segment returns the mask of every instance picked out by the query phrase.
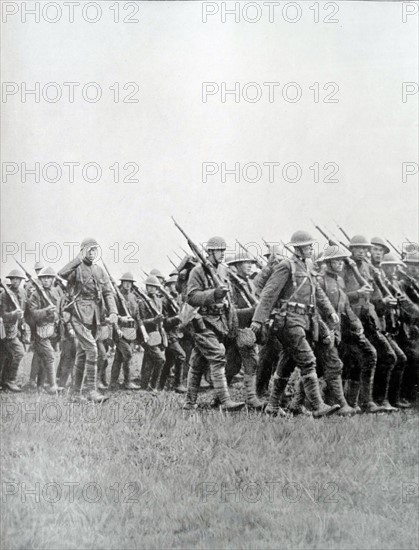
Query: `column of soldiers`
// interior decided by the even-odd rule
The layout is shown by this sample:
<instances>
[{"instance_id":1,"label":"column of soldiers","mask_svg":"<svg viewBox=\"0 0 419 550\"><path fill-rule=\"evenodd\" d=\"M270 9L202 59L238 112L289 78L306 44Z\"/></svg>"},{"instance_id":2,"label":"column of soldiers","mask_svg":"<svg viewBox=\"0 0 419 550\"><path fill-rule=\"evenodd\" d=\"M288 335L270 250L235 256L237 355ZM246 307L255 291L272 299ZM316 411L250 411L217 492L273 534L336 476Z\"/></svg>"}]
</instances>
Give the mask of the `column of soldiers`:
<instances>
[{"instance_id":1,"label":"column of soldiers","mask_svg":"<svg viewBox=\"0 0 419 550\"><path fill-rule=\"evenodd\" d=\"M282 418L290 413L321 417L335 413L346 417L359 413L389 413L408 408L417 397L419 354L419 252L408 252L402 260L392 253L382 238L356 235L346 244L334 242L313 262L314 239L307 231L295 231L287 247L289 255L272 246L265 262L245 251L226 255L227 243L221 236L209 239L202 255L188 238L193 254L187 255L167 281L158 270L151 270L141 290L131 272L122 274L119 286L97 261L99 242L91 238L83 240L79 254L56 274L51 267L35 265L36 277L22 286L26 276L19 268L8 273L9 284L3 283L0 294L1 346L0 385L4 391L22 392L17 382L19 368L28 344L33 350L30 378L26 388L56 394L68 387L70 395L96 402L105 402L114 390L146 391L155 396L166 388L185 395L184 410L197 410L199 391L213 387L213 405L227 411L236 411L244 407ZM232 382L241 371L243 375L244 399L236 402L230 395ZM133 379L133 356L140 346L144 352L137 384ZM108 370L110 350L114 350L113 363ZM294 380L293 394L290 400L290 379ZM122 369L123 384L118 383ZM60 358L56 369L58 350Z\"/></svg>"}]
</instances>

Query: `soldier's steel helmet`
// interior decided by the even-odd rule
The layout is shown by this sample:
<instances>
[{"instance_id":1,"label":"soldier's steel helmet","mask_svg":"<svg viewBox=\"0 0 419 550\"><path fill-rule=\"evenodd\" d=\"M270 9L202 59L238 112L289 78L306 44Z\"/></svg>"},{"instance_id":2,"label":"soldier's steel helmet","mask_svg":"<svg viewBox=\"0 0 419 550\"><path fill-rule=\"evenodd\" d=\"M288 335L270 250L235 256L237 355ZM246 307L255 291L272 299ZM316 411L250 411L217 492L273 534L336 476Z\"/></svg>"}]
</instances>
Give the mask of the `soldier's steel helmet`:
<instances>
[{"instance_id":1,"label":"soldier's steel helmet","mask_svg":"<svg viewBox=\"0 0 419 550\"><path fill-rule=\"evenodd\" d=\"M206 244L206 249L207 251L214 250L226 250L227 247L225 239L221 237L217 236L213 237L211 237Z\"/></svg>"},{"instance_id":2,"label":"soldier's steel helmet","mask_svg":"<svg viewBox=\"0 0 419 550\"><path fill-rule=\"evenodd\" d=\"M7 278L15 278L26 279L25 275L21 269L15 268L7 275Z\"/></svg>"},{"instance_id":3,"label":"soldier's steel helmet","mask_svg":"<svg viewBox=\"0 0 419 550\"><path fill-rule=\"evenodd\" d=\"M177 275L173 274L166 280L165 285L176 283L178 278Z\"/></svg>"},{"instance_id":4,"label":"soldier's steel helmet","mask_svg":"<svg viewBox=\"0 0 419 550\"><path fill-rule=\"evenodd\" d=\"M385 254L381 262L381 265L405 265L401 260L392 253L388 253L386 254Z\"/></svg>"},{"instance_id":5,"label":"soldier's steel helmet","mask_svg":"<svg viewBox=\"0 0 419 550\"><path fill-rule=\"evenodd\" d=\"M152 286L156 287L161 288L161 284L156 276L152 275L150 275L146 278L145 282L146 286Z\"/></svg>"},{"instance_id":6,"label":"soldier's steel helmet","mask_svg":"<svg viewBox=\"0 0 419 550\"><path fill-rule=\"evenodd\" d=\"M301 247L309 245L314 243L316 241L315 240L309 232L302 230L298 230L292 234L290 243L289 244L294 247Z\"/></svg>"},{"instance_id":7,"label":"soldier's steel helmet","mask_svg":"<svg viewBox=\"0 0 419 550\"><path fill-rule=\"evenodd\" d=\"M263 254L264 257L268 259L272 256L279 255L281 255L281 248L279 244L272 244L274 245L269 245L268 248L269 251Z\"/></svg>"},{"instance_id":8,"label":"soldier's steel helmet","mask_svg":"<svg viewBox=\"0 0 419 550\"><path fill-rule=\"evenodd\" d=\"M56 277L56 274L52 267L45 267L39 272L38 277L38 278L47 277Z\"/></svg>"},{"instance_id":9,"label":"soldier's steel helmet","mask_svg":"<svg viewBox=\"0 0 419 550\"><path fill-rule=\"evenodd\" d=\"M349 247L358 247L371 248L371 244L365 236L361 235L354 235L350 240Z\"/></svg>"},{"instance_id":10,"label":"soldier's steel helmet","mask_svg":"<svg viewBox=\"0 0 419 550\"><path fill-rule=\"evenodd\" d=\"M120 277L120 281L126 281L135 282L135 279L132 273L130 272L126 272Z\"/></svg>"},{"instance_id":11,"label":"soldier's steel helmet","mask_svg":"<svg viewBox=\"0 0 419 550\"><path fill-rule=\"evenodd\" d=\"M37 261L34 266L34 269L35 271L43 269L44 267L43 263L41 261Z\"/></svg>"},{"instance_id":12,"label":"soldier's steel helmet","mask_svg":"<svg viewBox=\"0 0 419 550\"><path fill-rule=\"evenodd\" d=\"M414 265L418 265L419 263L419 252L414 252L407 254L405 259L404 260L405 263L407 264Z\"/></svg>"},{"instance_id":13,"label":"soldier's steel helmet","mask_svg":"<svg viewBox=\"0 0 419 550\"><path fill-rule=\"evenodd\" d=\"M156 277L161 278L164 280L164 276L162 274L158 269L155 268L150 271L150 275L152 275Z\"/></svg>"},{"instance_id":14,"label":"soldier's steel helmet","mask_svg":"<svg viewBox=\"0 0 419 550\"><path fill-rule=\"evenodd\" d=\"M252 263L256 263L255 259L251 258L247 253L243 251L239 251L239 252L229 254L226 258L225 263L229 265L234 265L239 263L243 263L247 262Z\"/></svg>"},{"instance_id":15,"label":"soldier's steel helmet","mask_svg":"<svg viewBox=\"0 0 419 550\"><path fill-rule=\"evenodd\" d=\"M384 248L384 253L386 254L390 253L390 249L385 243L383 239L379 237L375 237L371 239L371 244L376 246L380 246Z\"/></svg>"},{"instance_id":16,"label":"soldier's steel helmet","mask_svg":"<svg viewBox=\"0 0 419 550\"><path fill-rule=\"evenodd\" d=\"M350 257L350 252L343 248L337 245L332 245L327 247L322 256L318 258L318 261L323 261L343 259Z\"/></svg>"},{"instance_id":17,"label":"soldier's steel helmet","mask_svg":"<svg viewBox=\"0 0 419 550\"><path fill-rule=\"evenodd\" d=\"M81 249L85 248L86 247L92 248L93 247L97 247L99 246L97 241L93 238L86 238L82 240L81 245Z\"/></svg>"}]
</instances>

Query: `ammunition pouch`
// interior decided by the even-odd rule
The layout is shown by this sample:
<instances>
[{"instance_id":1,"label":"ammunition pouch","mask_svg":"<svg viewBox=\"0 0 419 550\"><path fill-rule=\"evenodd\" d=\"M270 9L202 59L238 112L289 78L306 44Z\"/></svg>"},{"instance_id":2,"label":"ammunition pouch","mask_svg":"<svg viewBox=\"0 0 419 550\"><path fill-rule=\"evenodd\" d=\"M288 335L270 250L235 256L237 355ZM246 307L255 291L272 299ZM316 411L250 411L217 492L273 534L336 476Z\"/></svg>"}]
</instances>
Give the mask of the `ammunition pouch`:
<instances>
[{"instance_id":1,"label":"ammunition pouch","mask_svg":"<svg viewBox=\"0 0 419 550\"><path fill-rule=\"evenodd\" d=\"M227 312L227 308L226 304L222 303L220 304L215 304L208 306L202 306L199 308L199 312L201 315L216 316L221 316L222 314Z\"/></svg>"},{"instance_id":2,"label":"ammunition pouch","mask_svg":"<svg viewBox=\"0 0 419 550\"><path fill-rule=\"evenodd\" d=\"M56 335L56 324L54 323L47 323L49 324L42 325L38 325L36 326L36 330L37 336L41 339L46 339L51 338Z\"/></svg>"},{"instance_id":3,"label":"ammunition pouch","mask_svg":"<svg viewBox=\"0 0 419 550\"><path fill-rule=\"evenodd\" d=\"M124 317L119 319L119 323L118 323L124 338L129 341L133 341L136 340L137 336L137 332L136 327L135 320L131 318Z\"/></svg>"}]
</instances>

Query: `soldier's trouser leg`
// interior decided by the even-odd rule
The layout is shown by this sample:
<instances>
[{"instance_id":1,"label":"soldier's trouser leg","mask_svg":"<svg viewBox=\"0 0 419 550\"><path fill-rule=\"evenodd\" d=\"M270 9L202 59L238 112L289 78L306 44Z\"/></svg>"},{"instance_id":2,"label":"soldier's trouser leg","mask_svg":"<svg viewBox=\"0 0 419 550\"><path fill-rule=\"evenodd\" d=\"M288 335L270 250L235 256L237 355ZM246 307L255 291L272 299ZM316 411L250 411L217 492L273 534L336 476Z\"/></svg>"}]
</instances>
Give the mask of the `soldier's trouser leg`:
<instances>
[{"instance_id":1,"label":"soldier's trouser leg","mask_svg":"<svg viewBox=\"0 0 419 550\"><path fill-rule=\"evenodd\" d=\"M388 340L397 358L397 361L392 373L390 380L389 396L391 403L399 403L401 398L401 391L403 379L404 374L407 362L407 358L405 354L396 341L392 335L388 336Z\"/></svg>"},{"instance_id":2,"label":"soldier's trouser leg","mask_svg":"<svg viewBox=\"0 0 419 550\"><path fill-rule=\"evenodd\" d=\"M225 374L228 386L230 384L234 376L239 373L242 366L242 359L241 354L236 342L232 341L226 345L226 359Z\"/></svg>"},{"instance_id":3,"label":"soldier's trouser leg","mask_svg":"<svg viewBox=\"0 0 419 550\"><path fill-rule=\"evenodd\" d=\"M377 331L372 334L368 335L368 339L375 349L377 353L377 365L374 380L374 400L381 402L388 400L389 385L392 372L397 360L396 355L386 337L380 332Z\"/></svg>"},{"instance_id":4,"label":"soldier's trouser leg","mask_svg":"<svg viewBox=\"0 0 419 550\"><path fill-rule=\"evenodd\" d=\"M183 376L187 377L188 372L191 361L192 352L194 347L194 343L193 334L189 332L184 332L184 336L179 342L181 346L185 353L185 360Z\"/></svg>"},{"instance_id":5,"label":"soldier's trouser leg","mask_svg":"<svg viewBox=\"0 0 419 550\"><path fill-rule=\"evenodd\" d=\"M3 379L5 383L16 383L16 380L19 366L24 356L24 347L21 341L17 337L9 339L6 339L6 345L5 343L6 350L10 357L10 360L5 366L3 374Z\"/></svg>"},{"instance_id":6,"label":"soldier's trouser leg","mask_svg":"<svg viewBox=\"0 0 419 550\"><path fill-rule=\"evenodd\" d=\"M226 362L224 345L218 339L214 332L207 328L203 332L195 333L195 345L201 354L207 361L209 366L216 397L218 398L222 405L226 403L231 399L228 391L227 382L225 375L225 366Z\"/></svg>"},{"instance_id":7,"label":"soldier's trouser leg","mask_svg":"<svg viewBox=\"0 0 419 550\"><path fill-rule=\"evenodd\" d=\"M76 389L80 389L76 386L83 380L84 371L85 373L85 387L86 391L97 391L97 363L98 353L96 341L90 329L73 317L71 322L75 332L77 341L76 361L75 370L75 383Z\"/></svg>"},{"instance_id":8,"label":"soldier's trouser leg","mask_svg":"<svg viewBox=\"0 0 419 550\"><path fill-rule=\"evenodd\" d=\"M283 411L280 407L284 392L289 380L291 374L294 368L294 365L291 357L284 346L279 354L279 357L276 364L276 368L273 377L271 390L269 398L269 405L266 412L276 414Z\"/></svg>"},{"instance_id":9,"label":"soldier's trouser leg","mask_svg":"<svg viewBox=\"0 0 419 550\"><path fill-rule=\"evenodd\" d=\"M163 389L170 373L171 368L174 364L174 386L177 387L181 385L183 380L185 364L186 362L186 354L179 341L177 340L172 340L169 344L166 350L166 361L161 373L160 382L160 388Z\"/></svg>"},{"instance_id":10,"label":"soldier's trouser leg","mask_svg":"<svg viewBox=\"0 0 419 550\"><path fill-rule=\"evenodd\" d=\"M268 391L269 383L278 361L281 348L278 338L274 334L270 334L266 343L260 347L259 356L256 373L256 386L257 394L260 398Z\"/></svg>"},{"instance_id":11,"label":"soldier's trouser leg","mask_svg":"<svg viewBox=\"0 0 419 550\"><path fill-rule=\"evenodd\" d=\"M3 373L6 371L5 366L10 358L10 356L7 350L6 344L6 340L2 339L1 341L0 339L0 384L4 383L3 382Z\"/></svg>"},{"instance_id":12,"label":"soldier's trouser leg","mask_svg":"<svg viewBox=\"0 0 419 550\"><path fill-rule=\"evenodd\" d=\"M106 384L106 370L108 362L107 361L107 351L103 340L96 340L97 348L98 352L97 367L97 380L101 382L102 389Z\"/></svg>"},{"instance_id":13,"label":"soldier's trouser leg","mask_svg":"<svg viewBox=\"0 0 419 550\"><path fill-rule=\"evenodd\" d=\"M198 348L193 348L190 360L190 365L188 373L187 384L186 405L193 406L196 404L198 392L203 374L207 368L207 362L205 358L201 354Z\"/></svg>"},{"instance_id":14,"label":"soldier's trouser leg","mask_svg":"<svg viewBox=\"0 0 419 550\"><path fill-rule=\"evenodd\" d=\"M146 388L149 386L153 389L157 389L160 376L165 360L163 345L151 346L144 344L145 353L144 351L143 367L146 363L146 368L143 373L143 368L141 371L141 386Z\"/></svg>"},{"instance_id":15,"label":"soldier's trouser leg","mask_svg":"<svg viewBox=\"0 0 419 550\"><path fill-rule=\"evenodd\" d=\"M31 366L30 377L30 381L31 383L35 383L40 380L38 380L39 375L41 367L39 353L36 353L35 350L36 346L34 341L34 352L32 357Z\"/></svg>"},{"instance_id":16,"label":"soldier's trouser leg","mask_svg":"<svg viewBox=\"0 0 419 550\"><path fill-rule=\"evenodd\" d=\"M50 339L49 338L43 339L36 337L34 343L34 352L38 355L40 362L42 366L42 370L44 374L48 384L52 387L56 387L56 382L54 365L55 359L55 352Z\"/></svg>"},{"instance_id":17,"label":"soldier's trouser leg","mask_svg":"<svg viewBox=\"0 0 419 550\"><path fill-rule=\"evenodd\" d=\"M302 326L285 326L279 333L280 340L284 348L289 355L294 365L300 368L300 370L307 398L315 412L326 406L321 396L316 369L316 359L313 350L308 342L306 332Z\"/></svg>"},{"instance_id":18,"label":"soldier's trouser leg","mask_svg":"<svg viewBox=\"0 0 419 550\"><path fill-rule=\"evenodd\" d=\"M70 337L66 337L62 340L61 347L61 353L59 365L60 376L59 377L59 386L65 387L71 374L73 370L76 354L76 346L75 339Z\"/></svg>"},{"instance_id":19,"label":"soldier's trouser leg","mask_svg":"<svg viewBox=\"0 0 419 550\"><path fill-rule=\"evenodd\" d=\"M409 333L410 331L409 337L406 336L400 341L407 358L407 363L402 384L402 397L409 401L413 401L417 399L419 395L418 391L419 371L419 327L410 327Z\"/></svg>"},{"instance_id":20,"label":"soldier's trouser leg","mask_svg":"<svg viewBox=\"0 0 419 550\"><path fill-rule=\"evenodd\" d=\"M343 364L339 356L337 347L335 345L331 347L320 343L317 344L315 354L318 361L322 366L324 378L327 384L328 390L332 403L336 403L343 407L347 407L348 404L344 395L342 379Z\"/></svg>"},{"instance_id":21,"label":"soldier's trouser leg","mask_svg":"<svg viewBox=\"0 0 419 550\"><path fill-rule=\"evenodd\" d=\"M121 338L118 343L117 346L121 355L122 359L124 382L125 384L129 384L131 380L131 374L130 372L132 356L133 356L133 351L131 343L123 338Z\"/></svg>"},{"instance_id":22,"label":"soldier's trouser leg","mask_svg":"<svg viewBox=\"0 0 419 550\"><path fill-rule=\"evenodd\" d=\"M111 386L115 386L118 384L120 373L122 363L123 359L122 354L118 346L119 345L116 345L115 350L114 357L111 370L111 375L110 384Z\"/></svg>"}]
</instances>

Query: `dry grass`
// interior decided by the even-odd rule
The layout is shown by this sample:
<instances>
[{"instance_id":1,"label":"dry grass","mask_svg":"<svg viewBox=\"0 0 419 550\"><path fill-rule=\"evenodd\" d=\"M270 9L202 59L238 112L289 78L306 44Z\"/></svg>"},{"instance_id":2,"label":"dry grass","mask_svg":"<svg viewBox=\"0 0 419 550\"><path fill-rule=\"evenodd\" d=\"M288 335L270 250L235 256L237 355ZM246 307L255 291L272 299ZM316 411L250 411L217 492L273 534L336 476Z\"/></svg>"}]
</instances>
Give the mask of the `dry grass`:
<instances>
[{"instance_id":1,"label":"dry grass","mask_svg":"<svg viewBox=\"0 0 419 550\"><path fill-rule=\"evenodd\" d=\"M5 549L137 549L141 548L328 549L412 549L418 547L418 412L345 419L334 417L325 420L299 419L274 420L253 414L241 413L226 416L210 410L186 415L180 409L182 397L164 391L156 399L147 394L121 391L102 407L71 406L65 397L54 398L44 395L1 395L2 416L1 463L2 469L1 546ZM26 494L27 489L36 489L39 495ZM69 484L75 482L73 501ZM38 415L21 415L30 409ZM22 371L27 373L29 356Z\"/></svg>"}]
</instances>

